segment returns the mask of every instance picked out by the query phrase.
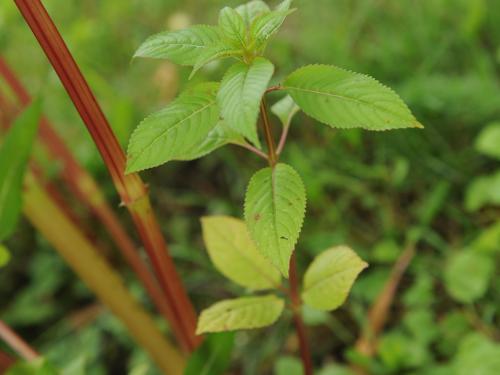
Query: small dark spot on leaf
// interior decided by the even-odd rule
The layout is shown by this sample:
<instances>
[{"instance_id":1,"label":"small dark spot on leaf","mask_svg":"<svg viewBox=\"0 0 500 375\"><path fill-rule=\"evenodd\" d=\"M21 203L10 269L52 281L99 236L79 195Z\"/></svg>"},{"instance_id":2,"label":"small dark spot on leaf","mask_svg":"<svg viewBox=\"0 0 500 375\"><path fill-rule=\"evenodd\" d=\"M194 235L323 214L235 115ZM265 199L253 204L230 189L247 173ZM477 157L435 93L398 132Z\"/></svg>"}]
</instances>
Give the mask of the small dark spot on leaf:
<instances>
[{"instance_id":1,"label":"small dark spot on leaf","mask_svg":"<svg viewBox=\"0 0 500 375\"><path fill-rule=\"evenodd\" d=\"M254 220L257 221L261 218L259 217L261 217L259 213L257 213L256 215L255 213Z\"/></svg>"},{"instance_id":2,"label":"small dark spot on leaf","mask_svg":"<svg viewBox=\"0 0 500 375\"><path fill-rule=\"evenodd\" d=\"M288 240L288 238L284 236L281 236L280 239L287 240Z\"/></svg>"}]
</instances>

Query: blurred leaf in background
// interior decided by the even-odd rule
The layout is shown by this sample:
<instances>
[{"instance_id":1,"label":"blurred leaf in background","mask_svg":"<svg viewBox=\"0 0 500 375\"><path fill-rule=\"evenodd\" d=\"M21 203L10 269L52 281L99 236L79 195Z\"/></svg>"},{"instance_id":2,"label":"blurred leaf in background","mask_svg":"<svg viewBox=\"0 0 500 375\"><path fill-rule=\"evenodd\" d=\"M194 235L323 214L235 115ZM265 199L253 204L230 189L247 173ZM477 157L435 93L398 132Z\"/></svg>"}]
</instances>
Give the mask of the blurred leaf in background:
<instances>
[{"instance_id":1,"label":"blurred leaf in background","mask_svg":"<svg viewBox=\"0 0 500 375\"><path fill-rule=\"evenodd\" d=\"M0 241L4 240L10 236L16 227L22 208L22 184L31 149L38 130L38 124L41 111L41 103L37 100L29 107L16 119L0 145Z\"/></svg>"},{"instance_id":2,"label":"blurred leaf in background","mask_svg":"<svg viewBox=\"0 0 500 375\"><path fill-rule=\"evenodd\" d=\"M200 375L223 374L229 366L231 362L232 352L234 344L234 332L223 332L221 333L215 333L207 335L204 342L190 358L187 366L184 375Z\"/></svg>"},{"instance_id":3,"label":"blurred leaf in background","mask_svg":"<svg viewBox=\"0 0 500 375\"><path fill-rule=\"evenodd\" d=\"M11 257L10 253L7 247L1 244L0 245L0 267L2 267L6 265L9 261Z\"/></svg>"}]
</instances>

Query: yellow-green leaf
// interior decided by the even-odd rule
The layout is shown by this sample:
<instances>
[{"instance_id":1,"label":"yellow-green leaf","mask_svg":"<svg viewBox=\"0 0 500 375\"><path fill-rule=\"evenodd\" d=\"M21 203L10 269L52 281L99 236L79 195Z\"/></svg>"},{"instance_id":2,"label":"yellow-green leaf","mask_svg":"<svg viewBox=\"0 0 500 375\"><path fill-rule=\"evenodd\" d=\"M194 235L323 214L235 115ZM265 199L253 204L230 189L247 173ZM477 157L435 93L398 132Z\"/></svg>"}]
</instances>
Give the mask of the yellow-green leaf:
<instances>
[{"instance_id":1,"label":"yellow-green leaf","mask_svg":"<svg viewBox=\"0 0 500 375\"><path fill-rule=\"evenodd\" d=\"M361 271L368 266L353 250L346 246L338 246L326 250L315 258L307 270L304 277L304 284L302 296L304 301L309 305L319 310L333 310L344 303L355 280Z\"/></svg>"},{"instance_id":2,"label":"yellow-green leaf","mask_svg":"<svg viewBox=\"0 0 500 375\"><path fill-rule=\"evenodd\" d=\"M271 325L278 319L282 312L284 307L284 301L273 295L265 295L267 296L249 297L245 297L221 301L202 311L198 321L196 333L201 334L208 332L217 332L259 328Z\"/></svg>"},{"instance_id":3,"label":"yellow-green leaf","mask_svg":"<svg viewBox=\"0 0 500 375\"><path fill-rule=\"evenodd\" d=\"M202 225L204 241L211 259L216 268L224 275L231 280L240 285L256 290L275 288L279 283L281 278L279 272L257 250L249 235L246 225L242 220L226 216L212 216L202 218Z\"/></svg>"}]
</instances>

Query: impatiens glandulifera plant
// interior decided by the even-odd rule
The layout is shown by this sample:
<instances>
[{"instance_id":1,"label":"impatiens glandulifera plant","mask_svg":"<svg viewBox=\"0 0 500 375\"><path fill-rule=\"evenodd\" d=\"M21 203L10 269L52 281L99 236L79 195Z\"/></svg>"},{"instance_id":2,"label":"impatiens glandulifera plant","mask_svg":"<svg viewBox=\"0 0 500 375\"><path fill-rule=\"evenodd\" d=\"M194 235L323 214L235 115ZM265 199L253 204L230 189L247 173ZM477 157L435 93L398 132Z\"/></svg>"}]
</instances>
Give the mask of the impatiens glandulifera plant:
<instances>
[{"instance_id":1,"label":"impatiens glandulifera plant","mask_svg":"<svg viewBox=\"0 0 500 375\"><path fill-rule=\"evenodd\" d=\"M291 307L301 346L301 353L306 375L312 373L312 365L300 313L302 301L315 309L331 311L343 304L356 277L368 265L347 246L336 246L326 250L315 259L305 273L301 293L299 290L293 253L297 244L305 214L306 193L302 180L293 167L278 160L285 146L292 118L300 111L332 128L341 129L361 128L375 131L422 127L396 93L371 77L330 65L308 65L293 72L278 84L270 85L275 70L273 63L264 57L269 40L278 30L287 16L295 10L290 8L292 0L286 0L273 9L261 1L256 0L235 8L221 9L217 26L198 25L184 30L160 33L147 39L135 53L136 57L163 58L178 64L193 67L191 77L208 62L228 58L234 62L219 82L202 83L188 89L166 107L143 120L131 136L128 152L127 172L134 172L154 167L173 160L194 160L228 144L241 146L268 160L268 166L256 172L249 182L244 203L244 220L223 216L203 217L202 222L203 236L210 257L216 268L230 280L253 291L265 293L217 302L200 314L197 334L264 327L274 323L287 305ZM271 111L282 124L281 136L276 146L265 96L272 91L283 91L283 98L271 107ZM266 152L262 151L260 136L265 139ZM258 132L259 115L263 135ZM288 286L282 283L282 278L289 279Z\"/></svg>"}]
</instances>

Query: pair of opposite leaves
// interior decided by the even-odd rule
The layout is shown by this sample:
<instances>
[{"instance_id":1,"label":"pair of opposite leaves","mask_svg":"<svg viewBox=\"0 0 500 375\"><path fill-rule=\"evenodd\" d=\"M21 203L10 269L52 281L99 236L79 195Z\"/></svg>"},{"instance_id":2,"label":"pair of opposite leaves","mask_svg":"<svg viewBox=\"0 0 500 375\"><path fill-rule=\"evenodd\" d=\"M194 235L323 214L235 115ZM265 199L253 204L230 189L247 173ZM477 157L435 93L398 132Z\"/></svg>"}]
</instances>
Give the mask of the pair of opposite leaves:
<instances>
[{"instance_id":1,"label":"pair of opposite leaves","mask_svg":"<svg viewBox=\"0 0 500 375\"><path fill-rule=\"evenodd\" d=\"M281 276L277 269L257 250L248 232L246 224L238 219L225 216L211 216L202 218L203 237L211 260L217 269L230 280L244 287L254 290L262 290L277 289L281 282ZM338 246L326 250L315 258L305 273L301 298L311 307L327 311L337 308L344 302L357 276L367 265L347 246ZM264 327L275 322L281 314L285 304L283 299L273 294L245 297L221 301L202 311L198 322L197 333L213 332Z\"/></svg>"}]
</instances>

